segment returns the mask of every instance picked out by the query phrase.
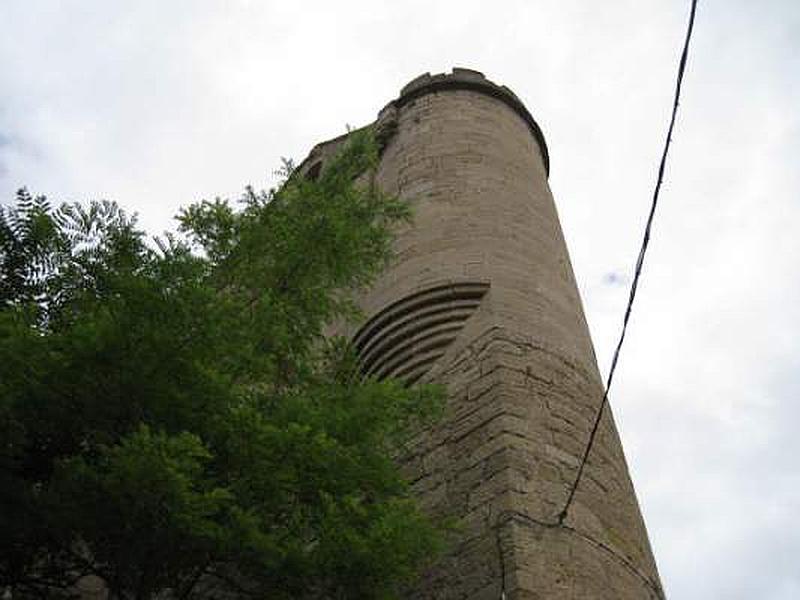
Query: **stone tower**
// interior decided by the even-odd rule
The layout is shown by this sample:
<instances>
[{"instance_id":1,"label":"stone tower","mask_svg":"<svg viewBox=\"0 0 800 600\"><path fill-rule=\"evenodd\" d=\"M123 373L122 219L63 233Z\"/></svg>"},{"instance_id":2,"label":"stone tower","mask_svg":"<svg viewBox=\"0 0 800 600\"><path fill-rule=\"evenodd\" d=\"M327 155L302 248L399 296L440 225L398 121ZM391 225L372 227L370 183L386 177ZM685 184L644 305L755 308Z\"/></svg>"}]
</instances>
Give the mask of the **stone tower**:
<instances>
[{"instance_id":1,"label":"stone tower","mask_svg":"<svg viewBox=\"0 0 800 600\"><path fill-rule=\"evenodd\" d=\"M461 525L450 551L409 594L409 598L484 600L633 599L663 598L660 582L613 419L607 409L566 521L558 521L604 392L582 306L548 182L549 159L544 137L528 110L512 92L472 70L454 69L452 74L423 75L410 82L380 113L376 124L385 145L376 178L382 188L412 203L415 222L398 233L395 262L360 300L368 320L352 334L365 373L378 377L395 376L410 382L440 382L448 387L447 417L432 430L422 433L403 464L423 505L434 514L455 517ZM346 136L317 145L300 168L313 174L344 140Z\"/></svg>"}]
</instances>

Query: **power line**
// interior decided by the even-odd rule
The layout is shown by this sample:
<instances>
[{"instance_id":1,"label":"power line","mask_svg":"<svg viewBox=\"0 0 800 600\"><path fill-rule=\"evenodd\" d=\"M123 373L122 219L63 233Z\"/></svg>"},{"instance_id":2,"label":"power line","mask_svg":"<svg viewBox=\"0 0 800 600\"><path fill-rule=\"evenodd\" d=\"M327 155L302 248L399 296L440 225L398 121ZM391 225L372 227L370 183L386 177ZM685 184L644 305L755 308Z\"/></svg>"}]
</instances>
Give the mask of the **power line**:
<instances>
[{"instance_id":1,"label":"power line","mask_svg":"<svg viewBox=\"0 0 800 600\"><path fill-rule=\"evenodd\" d=\"M696 12L697 0L692 0L688 26L679 65L673 105L670 121L658 171L657 181L654 190L650 209L638 257L636 263L634 277L631 286L627 306L625 311L621 330L608 375L602 400L599 408L574 481L563 509L559 515L558 521L561 525L565 520L582 476L600 424L605 407L608 402L608 396L618 362L620 351L624 341L640 276L642 271L645 256L649 243L652 225L657 206L665 169L666 161L670 146L678 108L681 89Z\"/></svg>"}]
</instances>

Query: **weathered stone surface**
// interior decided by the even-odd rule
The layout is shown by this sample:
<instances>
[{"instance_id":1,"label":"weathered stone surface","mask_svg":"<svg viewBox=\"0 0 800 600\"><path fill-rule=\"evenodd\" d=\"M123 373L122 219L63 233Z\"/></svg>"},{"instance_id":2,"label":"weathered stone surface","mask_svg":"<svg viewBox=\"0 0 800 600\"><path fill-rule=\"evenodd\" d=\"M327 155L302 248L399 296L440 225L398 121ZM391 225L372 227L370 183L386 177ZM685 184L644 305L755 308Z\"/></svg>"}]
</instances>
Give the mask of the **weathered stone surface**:
<instances>
[{"instance_id":1,"label":"weathered stone surface","mask_svg":"<svg viewBox=\"0 0 800 600\"><path fill-rule=\"evenodd\" d=\"M567 521L561 526L557 520L575 476L603 390L569 257L547 181L548 157L543 136L527 110L509 89L492 84L476 71L457 69L450 75L420 76L404 87L400 97L381 111L378 123L388 133L376 181L386 190L408 200L414 206L415 222L398 233L395 263L359 301L369 317L398 301L433 286L473 281L491 284L479 305L422 379L444 383L450 392L446 419L433 430L421 433L403 463L424 506L434 514L456 517L461 524L458 542L409 594L408 598L469 599L546 599L637 599L662 597L658 575L611 413L607 410ZM300 168L325 160L345 138L318 145Z\"/></svg>"}]
</instances>

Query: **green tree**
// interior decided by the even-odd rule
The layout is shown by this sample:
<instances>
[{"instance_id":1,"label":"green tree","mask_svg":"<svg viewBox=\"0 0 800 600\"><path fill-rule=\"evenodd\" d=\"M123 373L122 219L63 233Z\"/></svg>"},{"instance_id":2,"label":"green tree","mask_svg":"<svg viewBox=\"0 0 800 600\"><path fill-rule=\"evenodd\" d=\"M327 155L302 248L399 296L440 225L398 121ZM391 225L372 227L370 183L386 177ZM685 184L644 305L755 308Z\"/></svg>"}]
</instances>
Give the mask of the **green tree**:
<instances>
[{"instance_id":1,"label":"green tree","mask_svg":"<svg viewBox=\"0 0 800 600\"><path fill-rule=\"evenodd\" d=\"M371 282L390 256L392 226L409 218L406 205L367 184L378 155L371 135L360 132L314 181L290 173L277 191L256 192L248 187L238 209L221 200L193 205L181 212L179 232L150 245L136 223L112 202L51 207L45 198L20 191L15 205L0 210L0 589L10 589L14 598L69 596L78 580L91 574L104 580L112 598L195 597L326 598L391 598L440 547L440 530L417 509L392 458L418 427L434 417L440 405L438 389L422 387L408 389L396 382L361 381L346 343L323 335L327 324L357 315L349 292Z\"/></svg>"}]
</instances>

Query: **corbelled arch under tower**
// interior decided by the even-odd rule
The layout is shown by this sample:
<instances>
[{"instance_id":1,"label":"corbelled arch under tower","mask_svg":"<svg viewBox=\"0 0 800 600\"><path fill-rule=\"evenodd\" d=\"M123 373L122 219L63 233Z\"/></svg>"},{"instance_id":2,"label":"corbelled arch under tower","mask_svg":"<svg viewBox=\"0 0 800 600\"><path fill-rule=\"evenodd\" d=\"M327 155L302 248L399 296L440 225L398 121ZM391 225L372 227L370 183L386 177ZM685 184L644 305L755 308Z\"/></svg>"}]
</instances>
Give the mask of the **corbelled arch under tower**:
<instances>
[{"instance_id":1,"label":"corbelled arch under tower","mask_svg":"<svg viewBox=\"0 0 800 600\"><path fill-rule=\"evenodd\" d=\"M448 409L443 422L420 435L404 464L423 506L434 514L455 517L461 525L452 549L409 593L409 598L510 599L640 599L664 597L612 415L607 409L566 521L558 522L604 392L577 287L548 183L549 159L544 137L528 110L508 88L494 84L477 71L455 68L452 74L419 76L380 112L376 123L385 143L376 178L377 185L413 204L414 223L398 232L395 260L371 289L358 299L368 320L352 334L365 373L378 377L394 376L413 382L440 382L448 388ZM301 168L314 170L347 136L317 145Z\"/></svg>"}]
</instances>

